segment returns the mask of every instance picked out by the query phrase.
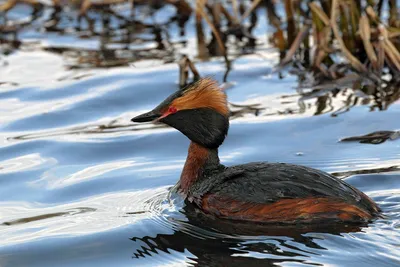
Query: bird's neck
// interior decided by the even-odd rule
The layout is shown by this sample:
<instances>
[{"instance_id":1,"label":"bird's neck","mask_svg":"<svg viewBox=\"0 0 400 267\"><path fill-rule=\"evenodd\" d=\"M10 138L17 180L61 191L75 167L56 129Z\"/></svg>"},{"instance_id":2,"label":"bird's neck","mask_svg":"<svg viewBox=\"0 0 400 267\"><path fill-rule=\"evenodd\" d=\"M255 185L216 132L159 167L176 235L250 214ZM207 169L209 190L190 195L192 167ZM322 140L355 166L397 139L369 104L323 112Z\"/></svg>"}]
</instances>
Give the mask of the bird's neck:
<instances>
[{"instance_id":1,"label":"bird's neck","mask_svg":"<svg viewBox=\"0 0 400 267\"><path fill-rule=\"evenodd\" d=\"M218 154L218 149L209 149L202 146L196 143L192 142L189 147L188 154L179 182L179 187L180 191L186 195L188 193L189 189L203 174L205 170L214 169L220 166Z\"/></svg>"}]
</instances>

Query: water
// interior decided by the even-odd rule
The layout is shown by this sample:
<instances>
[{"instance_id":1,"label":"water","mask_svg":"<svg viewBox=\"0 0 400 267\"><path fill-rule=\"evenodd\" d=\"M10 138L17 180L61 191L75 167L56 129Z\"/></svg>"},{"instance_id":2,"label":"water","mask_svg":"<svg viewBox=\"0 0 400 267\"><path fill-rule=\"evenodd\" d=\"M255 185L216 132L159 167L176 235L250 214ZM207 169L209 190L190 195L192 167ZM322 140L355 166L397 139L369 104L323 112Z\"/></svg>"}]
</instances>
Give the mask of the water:
<instances>
[{"instance_id":1,"label":"water","mask_svg":"<svg viewBox=\"0 0 400 267\"><path fill-rule=\"evenodd\" d=\"M315 98L299 102L301 96L296 93L297 78L285 72L284 78L268 74L279 58L272 48L261 51L265 56L249 55L235 60L233 69L229 76L230 87L226 90L230 102L242 105L258 104L258 117L254 109L232 106L233 110L243 110L232 118L228 137L220 149L220 156L225 166L254 161L288 162L305 165L336 174L369 195L382 207L385 217L359 228L321 229L304 233L292 228L266 229L261 235L236 234L227 227L218 230L219 221L214 225L194 224L182 211L182 200L169 197L169 189L178 180L186 155L189 141L176 130L149 124L131 124L130 118L152 108L177 88L178 68L176 64L160 64L155 61L140 61L131 66L116 67L111 69L65 69L66 59L59 55L36 48L24 48L3 57L0 72L0 213L0 266L248 266L398 266L400 262L400 141L387 141L378 145L337 142L340 138L370 133L374 131L399 129L400 101L395 102L385 112L369 112L368 106L358 105L334 118L328 106L321 116L313 116L317 109ZM225 71L223 62L218 60L196 64L201 74L211 74L221 81ZM333 110L339 110L350 93L343 92L331 99ZM53 37L47 36L38 38L44 42ZM28 40L33 33L29 31L24 36Z\"/></svg>"}]
</instances>

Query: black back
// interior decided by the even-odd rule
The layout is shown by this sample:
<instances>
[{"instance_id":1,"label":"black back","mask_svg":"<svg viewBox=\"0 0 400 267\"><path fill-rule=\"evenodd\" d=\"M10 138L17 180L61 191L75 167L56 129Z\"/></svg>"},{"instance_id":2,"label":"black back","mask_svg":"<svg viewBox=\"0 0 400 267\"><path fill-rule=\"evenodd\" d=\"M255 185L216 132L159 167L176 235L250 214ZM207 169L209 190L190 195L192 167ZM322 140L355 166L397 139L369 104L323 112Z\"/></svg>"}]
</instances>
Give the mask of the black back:
<instances>
[{"instance_id":1,"label":"black back","mask_svg":"<svg viewBox=\"0 0 400 267\"><path fill-rule=\"evenodd\" d=\"M201 178L194 184L189 193L195 201L201 199L205 194L210 193L234 200L251 203L264 204L273 203L282 199L289 199L313 197L328 197L339 200L343 200L346 203L353 204L361 208L374 214L378 209L365 195L355 188L343 181L327 173L318 170L303 166L283 163L270 163L262 162L260 163L251 163L229 167L222 169L218 168L211 170L206 170Z\"/></svg>"}]
</instances>

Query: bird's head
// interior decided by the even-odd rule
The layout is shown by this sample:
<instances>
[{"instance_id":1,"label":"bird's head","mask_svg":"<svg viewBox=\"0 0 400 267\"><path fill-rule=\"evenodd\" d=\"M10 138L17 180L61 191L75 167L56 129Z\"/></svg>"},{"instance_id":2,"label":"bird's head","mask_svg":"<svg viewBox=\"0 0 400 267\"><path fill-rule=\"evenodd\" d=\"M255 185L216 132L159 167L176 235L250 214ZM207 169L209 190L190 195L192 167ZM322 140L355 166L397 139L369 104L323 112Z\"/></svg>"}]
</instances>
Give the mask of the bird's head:
<instances>
[{"instance_id":1,"label":"bird's head","mask_svg":"<svg viewBox=\"0 0 400 267\"><path fill-rule=\"evenodd\" d=\"M204 147L212 149L217 148L221 145L225 138L229 127L229 110L227 104L227 99L225 94L218 86L217 82L210 78L204 78L176 92L168 97L154 109L146 113L137 116L132 119L133 122L144 122L155 121L164 123L178 130L188 137L192 141Z\"/></svg>"}]
</instances>

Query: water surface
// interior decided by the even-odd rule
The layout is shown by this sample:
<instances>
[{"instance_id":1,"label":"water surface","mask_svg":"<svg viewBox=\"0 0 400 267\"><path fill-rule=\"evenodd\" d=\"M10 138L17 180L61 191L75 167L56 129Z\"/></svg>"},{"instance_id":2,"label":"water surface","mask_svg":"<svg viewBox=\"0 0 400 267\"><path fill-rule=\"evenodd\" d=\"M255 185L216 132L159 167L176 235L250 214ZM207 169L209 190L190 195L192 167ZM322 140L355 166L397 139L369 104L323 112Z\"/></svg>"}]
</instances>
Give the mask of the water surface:
<instances>
[{"instance_id":1,"label":"water surface","mask_svg":"<svg viewBox=\"0 0 400 267\"><path fill-rule=\"evenodd\" d=\"M247 55L235 60L226 91L233 111L239 111L232 119L228 137L220 149L221 160L226 166L254 161L288 162L317 168L337 175L366 193L380 205L385 216L363 227L348 227L344 229L322 229L301 234L290 228L266 231L261 235L238 235L201 224L194 226L182 212L182 204L179 199L169 199L168 189L178 181L186 155L189 142L182 134L170 128L148 124L139 125L130 122L130 118L152 108L178 88L178 67L175 63L161 64L157 61L141 61L134 64L110 69L93 68L78 70L66 68L66 59L58 54L38 49L20 49L2 58L3 63L0 69L0 223L0 266L243 266L399 266L400 259L400 141L387 141L378 145L337 142L344 137L366 134L374 131L399 129L400 101L394 102L387 111L371 112L368 105L356 105L338 116L331 116L332 112L341 108L352 93L350 89L331 98L330 105L316 116L318 106L315 97L303 101L295 89L298 85L297 77L285 72L282 79L278 74L269 74L278 60L278 54L271 48L261 50L262 55ZM223 61L218 59L195 64L202 75L212 74L221 83L225 70ZM39 36L27 31L23 40L38 38L44 42L72 42L68 40Z\"/></svg>"}]
</instances>

